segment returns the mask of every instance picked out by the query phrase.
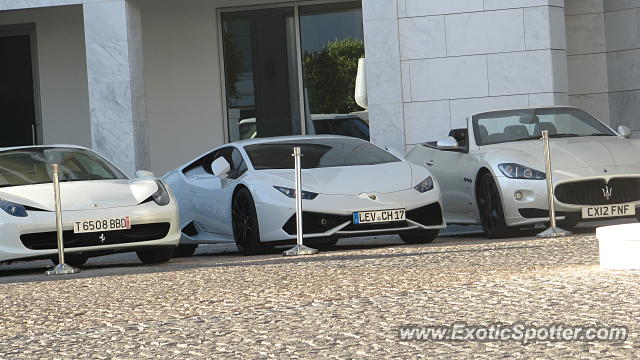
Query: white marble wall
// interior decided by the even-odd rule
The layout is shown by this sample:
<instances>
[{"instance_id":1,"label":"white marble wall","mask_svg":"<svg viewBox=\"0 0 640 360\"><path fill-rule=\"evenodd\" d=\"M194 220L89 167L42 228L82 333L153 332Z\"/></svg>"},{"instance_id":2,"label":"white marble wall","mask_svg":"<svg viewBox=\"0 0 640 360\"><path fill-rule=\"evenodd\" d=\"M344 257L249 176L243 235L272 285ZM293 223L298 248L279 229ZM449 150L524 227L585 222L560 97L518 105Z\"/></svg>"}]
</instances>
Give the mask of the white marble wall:
<instances>
[{"instance_id":1,"label":"white marble wall","mask_svg":"<svg viewBox=\"0 0 640 360\"><path fill-rule=\"evenodd\" d=\"M568 104L568 82L563 0L363 0L363 13L365 25L365 40L372 139L377 143L408 147L414 144L446 136L451 128L464 126L469 115L480 111L505 108L545 105Z\"/></svg>"},{"instance_id":2,"label":"white marble wall","mask_svg":"<svg viewBox=\"0 0 640 360\"><path fill-rule=\"evenodd\" d=\"M586 109L614 127L621 125L630 126L634 131L634 135L640 136L640 56L640 0L566 0L566 22L570 104Z\"/></svg>"},{"instance_id":3,"label":"white marble wall","mask_svg":"<svg viewBox=\"0 0 640 360\"><path fill-rule=\"evenodd\" d=\"M591 113L606 123L610 123L609 104L609 87L607 66L605 19L603 0L566 0L565 4L569 89L569 96L571 105L579 107Z\"/></svg>"},{"instance_id":4,"label":"white marble wall","mask_svg":"<svg viewBox=\"0 0 640 360\"><path fill-rule=\"evenodd\" d=\"M400 45L398 39L399 24L398 17L398 5L396 0L363 0L363 23L366 57L367 83L371 140L378 145L403 150L405 146L405 133L403 107L402 101L403 93L401 78Z\"/></svg>"},{"instance_id":5,"label":"white marble wall","mask_svg":"<svg viewBox=\"0 0 640 360\"><path fill-rule=\"evenodd\" d=\"M131 175L138 169L148 169L149 165L148 142L146 134L146 115L142 61L142 46L140 12L132 2L121 0L101 1L83 4L90 109L92 145L93 149L115 162L126 172Z\"/></svg>"},{"instance_id":6,"label":"white marble wall","mask_svg":"<svg viewBox=\"0 0 640 360\"><path fill-rule=\"evenodd\" d=\"M609 90L609 110L612 125L616 127L620 125L628 125L634 132L634 137L640 137L640 7L640 0L605 0L604 4L607 54L606 59Z\"/></svg>"}]
</instances>

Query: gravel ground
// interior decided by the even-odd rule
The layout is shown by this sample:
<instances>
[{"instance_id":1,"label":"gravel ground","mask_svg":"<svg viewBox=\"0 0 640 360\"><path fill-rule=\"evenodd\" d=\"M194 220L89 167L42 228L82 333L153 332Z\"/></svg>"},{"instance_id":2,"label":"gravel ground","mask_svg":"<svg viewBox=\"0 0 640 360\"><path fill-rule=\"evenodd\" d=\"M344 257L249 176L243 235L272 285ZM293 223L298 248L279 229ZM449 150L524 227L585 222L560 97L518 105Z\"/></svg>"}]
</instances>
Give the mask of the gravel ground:
<instances>
[{"instance_id":1,"label":"gravel ground","mask_svg":"<svg viewBox=\"0 0 640 360\"><path fill-rule=\"evenodd\" d=\"M249 257L238 256L231 247L203 247L197 256L158 266L130 265L136 258L129 256L110 264L94 258L82 273L62 278L47 278L40 272L47 263L9 267L0 272L0 358L58 359L221 358L398 358L464 357L497 358L640 357L640 306L637 300L640 289L640 271L608 271L599 269L597 243L592 233L561 239L523 238L493 241L475 237L443 237L428 245L403 246L395 236L341 243L337 249L311 257L285 258L277 254ZM460 342L404 341L399 338L400 325L447 325L460 321L483 326L494 322L550 325L556 322L575 325L590 324L628 326L630 336L625 342L540 342L524 346L517 342Z\"/></svg>"}]
</instances>

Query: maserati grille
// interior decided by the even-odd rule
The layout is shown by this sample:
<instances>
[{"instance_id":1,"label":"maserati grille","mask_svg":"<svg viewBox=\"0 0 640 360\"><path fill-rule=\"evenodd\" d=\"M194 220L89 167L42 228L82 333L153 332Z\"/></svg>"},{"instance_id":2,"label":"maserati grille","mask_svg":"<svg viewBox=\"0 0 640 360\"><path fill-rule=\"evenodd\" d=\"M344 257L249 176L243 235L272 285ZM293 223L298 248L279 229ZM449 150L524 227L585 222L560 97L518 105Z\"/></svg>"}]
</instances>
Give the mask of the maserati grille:
<instances>
[{"instance_id":1,"label":"maserati grille","mask_svg":"<svg viewBox=\"0 0 640 360\"><path fill-rule=\"evenodd\" d=\"M640 201L640 178L628 177L623 177L619 178L613 178L606 182L605 179L596 179L563 183L556 186L555 191L555 196L557 200L565 204L582 205L601 205L627 203L631 202Z\"/></svg>"}]
</instances>

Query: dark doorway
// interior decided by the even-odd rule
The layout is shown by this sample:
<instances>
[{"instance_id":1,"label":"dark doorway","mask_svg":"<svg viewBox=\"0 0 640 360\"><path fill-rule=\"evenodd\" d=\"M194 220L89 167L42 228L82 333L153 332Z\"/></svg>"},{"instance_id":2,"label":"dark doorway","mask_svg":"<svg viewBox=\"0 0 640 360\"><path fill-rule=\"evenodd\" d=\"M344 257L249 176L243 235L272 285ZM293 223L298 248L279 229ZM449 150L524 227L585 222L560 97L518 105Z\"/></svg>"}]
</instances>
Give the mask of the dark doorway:
<instances>
[{"instance_id":1,"label":"dark doorway","mask_svg":"<svg viewBox=\"0 0 640 360\"><path fill-rule=\"evenodd\" d=\"M27 34L21 35L6 35L0 34L0 147L12 146L33 145L37 142L36 129L36 117L31 36Z\"/></svg>"},{"instance_id":2,"label":"dark doorway","mask_svg":"<svg viewBox=\"0 0 640 360\"><path fill-rule=\"evenodd\" d=\"M223 30L223 38L228 115L229 119L229 137L231 141L256 137L301 134L300 105L298 87L298 75L294 10L289 7L271 9L226 13L222 14Z\"/></svg>"}]
</instances>

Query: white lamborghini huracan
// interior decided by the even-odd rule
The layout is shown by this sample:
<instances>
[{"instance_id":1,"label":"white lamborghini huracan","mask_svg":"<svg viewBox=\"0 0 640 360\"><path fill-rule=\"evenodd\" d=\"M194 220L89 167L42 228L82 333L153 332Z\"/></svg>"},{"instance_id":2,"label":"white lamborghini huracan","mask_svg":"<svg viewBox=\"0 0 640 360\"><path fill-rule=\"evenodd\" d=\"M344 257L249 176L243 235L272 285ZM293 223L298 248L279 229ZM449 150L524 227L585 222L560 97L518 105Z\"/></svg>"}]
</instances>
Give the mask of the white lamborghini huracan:
<instances>
[{"instance_id":1,"label":"white lamborghini huracan","mask_svg":"<svg viewBox=\"0 0 640 360\"><path fill-rule=\"evenodd\" d=\"M414 165L369 142L355 138L336 136L299 136L244 140L219 147L168 173L163 178L173 189L179 204L182 234L180 255L190 255L200 243L234 242L246 254L259 252L269 245L292 243L296 237L293 147L300 146L302 151L303 220L305 241L312 244L330 246L339 238L381 234L399 234L406 243L431 242L445 225L442 214L438 184L425 167Z\"/></svg>"},{"instance_id":2,"label":"white lamborghini huracan","mask_svg":"<svg viewBox=\"0 0 640 360\"><path fill-rule=\"evenodd\" d=\"M51 164L58 163L60 170L60 189L63 226L63 237L67 264L81 266L89 257L119 252L135 251L143 263L160 263L170 259L180 239L177 205L174 197L161 181L148 175L131 180L113 165L92 151L81 147L65 146L37 146L10 148L0 148L0 263L17 260L50 259L57 262L57 240L54 192L52 183Z\"/></svg>"}]
</instances>

